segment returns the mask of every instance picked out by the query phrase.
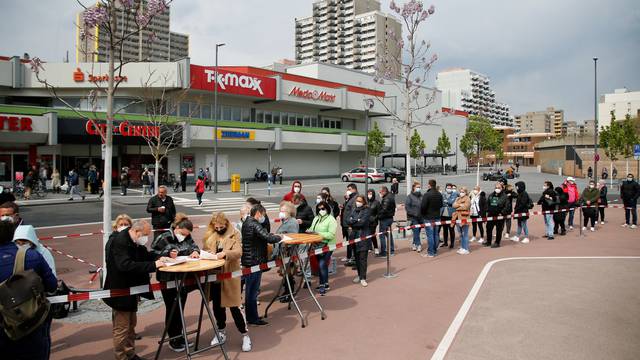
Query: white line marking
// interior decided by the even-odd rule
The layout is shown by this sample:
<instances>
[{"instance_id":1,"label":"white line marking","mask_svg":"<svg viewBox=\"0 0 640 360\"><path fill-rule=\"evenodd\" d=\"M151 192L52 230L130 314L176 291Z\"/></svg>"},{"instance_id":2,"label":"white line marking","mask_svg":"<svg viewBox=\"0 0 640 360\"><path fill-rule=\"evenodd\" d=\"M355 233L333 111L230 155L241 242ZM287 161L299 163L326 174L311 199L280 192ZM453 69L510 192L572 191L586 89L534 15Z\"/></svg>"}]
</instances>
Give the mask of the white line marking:
<instances>
[{"instance_id":1,"label":"white line marking","mask_svg":"<svg viewBox=\"0 0 640 360\"><path fill-rule=\"evenodd\" d=\"M497 259L490 262L485 265L461 307L431 358L431 360L443 360L445 357L459 330L482 286L489 272L494 265L500 262L515 260L535 260L558 259L640 259L640 256L588 256L584 257L514 257Z\"/></svg>"}]
</instances>

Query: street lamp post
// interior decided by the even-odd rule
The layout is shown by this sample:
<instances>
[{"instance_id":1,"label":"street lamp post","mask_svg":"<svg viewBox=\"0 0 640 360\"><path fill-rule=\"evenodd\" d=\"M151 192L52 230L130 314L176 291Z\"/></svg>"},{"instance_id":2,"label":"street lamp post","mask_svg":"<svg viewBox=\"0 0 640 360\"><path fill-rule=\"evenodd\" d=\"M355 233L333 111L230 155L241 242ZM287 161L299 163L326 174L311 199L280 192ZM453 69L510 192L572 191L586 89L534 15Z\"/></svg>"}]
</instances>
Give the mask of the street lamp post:
<instances>
[{"instance_id":1,"label":"street lamp post","mask_svg":"<svg viewBox=\"0 0 640 360\"><path fill-rule=\"evenodd\" d=\"M598 176L597 164L598 160L598 122L597 99L597 63L598 57L593 57L594 65L594 172L593 176L595 181L597 182Z\"/></svg>"},{"instance_id":2,"label":"street lamp post","mask_svg":"<svg viewBox=\"0 0 640 360\"><path fill-rule=\"evenodd\" d=\"M364 99L364 109L365 131L366 129L365 138L365 194L365 199L368 192L368 186L369 180L368 176L369 172L369 155L368 144L369 122L369 110L374 106L373 99Z\"/></svg>"},{"instance_id":3,"label":"street lamp post","mask_svg":"<svg viewBox=\"0 0 640 360\"><path fill-rule=\"evenodd\" d=\"M218 86L218 55L219 47L225 46L225 43L219 43L215 45L215 56L214 89L214 120L215 124L214 129L214 193L218 193L218 108L217 104Z\"/></svg>"},{"instance_id":4,"label":"street lamp post","mask_svg":"<svg viewBox=\"0 0 640 360\"><path fill-rule=\"evenodd\" d=\"M458 168L458 135L456 135L455 142L455 165L456 169L455 172L457 176Z\"/></svg>"}]
</instances>

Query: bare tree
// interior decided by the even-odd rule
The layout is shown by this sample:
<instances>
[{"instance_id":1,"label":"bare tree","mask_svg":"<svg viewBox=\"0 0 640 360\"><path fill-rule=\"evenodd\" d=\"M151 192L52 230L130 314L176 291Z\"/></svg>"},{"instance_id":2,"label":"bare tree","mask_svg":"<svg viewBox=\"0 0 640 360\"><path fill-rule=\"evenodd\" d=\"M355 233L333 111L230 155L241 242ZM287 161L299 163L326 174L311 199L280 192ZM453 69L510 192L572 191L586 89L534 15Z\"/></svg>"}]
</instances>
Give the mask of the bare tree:
<instances>
[{"instance_id":1,"label":"bare tree","mask_svg":"<svg viewBox=\"0 0 640 360\"><path fill-rule=\"evenodd\" d=\"M105 39L106 55L108 64L106 88L101 86L98 82L94 82L96 88L88 95L88 99L92 105L92 110L96 109L97 99L106 97L106 127L96 127L105 145L104 177L103 226L103 249L111 232L111 214L112 166L111 159L113 155L113 124L114 116L125 107L118 109L114 109L114 96L119 86L124 79L122 72L125 65L133 60L126 57L124 51L126 43L133 41L137 37L140 43L155 41L155 36L152 31L148 39L142 39L145 30L150 29L152 20L167 11L172 0L98 0L96 4L88 7L77 1L82 10L81 23L76 24L82 41L97 41L95 34L99 32L101 38ZM63 99L56 93L54 85L37 77L53 94L57 98L83 118L93 121ZM31 61L31 69L38 75L44 68L44 62L36 56ZM103 270L102 279L106 276L106 264L103 250ZM80 48L79 50L89 54L87 48ZM140 54L138 61L144 60ZM97 55L91 51L90 55Z\"/></svg>"},{"instance_id":2,"label":"bare tree","mask_svg":"<svg viewBox=\"0 0 640 360\"><path fill-rule=\"evenodd\" d=\"M442 114L437 110L432 113L426 110L436 101L436 91L425 86L428 77L433 65L437 59L437 54L430 55L431 44L418 38L421 26L434 12L434 7L425 8L422 1L412 0L400 6L396 5L395 1L391 1L390 9L400 16L405 37L390 30L387 31L383 46L385 50L378 58L376 72L376 81L381 84L395 87L401 95L399 110L397 98L393 107L387 103L384 98L378 97L377 99L390 115L395 127L404 132L405 141L406 167L407 184L411 183L410 143L413 130L422 126L435 125L436 114ZM407 195L410 191L410 186L407 186Z\"/></svg>"}]
</instances>

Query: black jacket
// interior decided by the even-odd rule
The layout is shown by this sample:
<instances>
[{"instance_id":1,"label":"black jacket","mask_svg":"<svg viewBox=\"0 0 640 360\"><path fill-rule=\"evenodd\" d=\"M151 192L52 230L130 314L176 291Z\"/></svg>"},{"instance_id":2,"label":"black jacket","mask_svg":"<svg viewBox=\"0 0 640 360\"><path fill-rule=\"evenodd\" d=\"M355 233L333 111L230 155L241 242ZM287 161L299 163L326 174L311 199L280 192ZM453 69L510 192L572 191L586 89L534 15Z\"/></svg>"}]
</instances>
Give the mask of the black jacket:
<instances>
[{"instance_id":1,"label":"black jacket","mask_svg":"<svg viewBox=\"0 0 640 360\"><path fill-rule=\"evenodd\" d=\"M600 188L600 204L598 205L602 205L607 206L608 204L607 193L608 195L608 189L606 185Z\"/></svg>"},{"instance_id":2,"label":"black jacket","mask_svg":"<svg viewBox=\"0 0 640 360\"><path fill-rule=\"evenodd\" d=\"M564 190L560 187L556 187L555 190L557 198L557 205L559 209L566 208L568 208L568 194L564 192Z\"/></svg>"},{"instance_id":3,"label":"black jacket","mask_svg":"<svg viewBox=\"0 0 640 360\"><path fill-rule=\"evenodd\" d=\"M173 250L178 250L178 256L188 256L195 251L200 252L199 248L191 236L190 234L184 241L180 242L175 237L173 231L168 231L155 238L151 246L151 252L155 255L157 259L161 257L169 257L170 252ZM169 281L174 279L174 276L166 272L158 271L155 278L159 281Z\"/></svg>"},{"instance_id":4,"label":"black jacket","mask_svg":"<svg viewBox=\"0 0 640 360\"><path fill-rule=\"evenodd\" d=\"M516 198L517 194L515 191L511 191L504 189L506 190L503 190L505 194L507 199L507 203L506 204L507 207L506 212L507 210L510 215L513 211L513 200Z\"/></svg>"},{"instance_id":5,"label":"black jacket","mask_svg":"<svg viewBox=\"0 0 640 360\"><path fill-rule=\"evenodd\" d=\"M242 239L242 249L241 264L245 267L249 267L267 262L267 243L277 243L282 239L278 236L270 233L263 228L254 217L248 217L244 222L241 229Z\"/></svg>"},{"instance_id":6,"label":"black jacket","mask_svg":"<svg viewBox=\"0 0 640 360\"><path fill-rule=\"evenodd\" d=\"M304 233L311 226L314 216L312 209L307 204L306 200L302 200L296 210L296 219L302 220L300 225L299 223L299 233Z\"/></svg>"},{"instance_id":7,"label":"black jacket","mask_svg":"<svg viewBox=\"0 0 640 360\"><path fill-rule=\"evenodd\" d=\"M154 254L149 252L145 246L141 246L134 243L128 230L113 234L108 241L105 249L107 268L107 275L104 285L104 289L118 289L149 284L150 280L149 273L156 271L155 262L156 258ZM112 298L104 299L105 303L115 310L133 312L137 311L137 296L125 296ZM153 293L147 293L140 296L152 299Z\"/></svg>"},{"instance_id":8,"label":"black jacket","mask_svg":"<svg viewBox=\"0 0 640 360\"><path fill-rule=\"evenodd\" d=\"M538 204L542 206L542 210L545 211L555 210L556 206L557 198L555 190L552 188L547 188L542 194L537 203ZM550 199L546 199L545 195L549 195Z\"/></svg>"},{"instance_id":9,"label":"black jacket","mask_svg":"<svg viewBox=\"0 0 640 360\"><path fill-rule=\"evenodd\" d=\"M370 200L368 205L369 211L369 226L370 230L371 228L375 229L378 224L379 218L379 213L381 204L380 203L376 198L375 200L375 194L374 197Z\"/></svg>"},{"instance_id":10,"label":"black jacket","mask_svg":"<svg viewBox=\"0 0 640 360\"><path fill-rule=\"evenodd\" d=\"M487 215L490 216L506 215L510 214L509 207L507 203L508 202L506 194L502 191L499 195L493 192L487 197Z\"/></svg>"},{"instance_id":11,"label":"black jacket","mask_svg":"<svg viewBox=\"0 0 640 360\"><path fill-rule=\"evenodd\" d=\"M337 219L340 215L340 207L338 203L334 200L332 199L328 199L327 202L331 208L331 212L335 219L336 218Z\"/></svg>"},{"instance_id":12,"label":"black jacket","mask_svg":"<svg viewBox=\"0 0 640 360\"><path fill-rule=\"evenodd\" d=\"M344 228L348 227L347 221L353 208L355 208L355 197L359 194L355 193L352 193L349 198L344 203L341 214L341 226Z\"/></svg>"},{"instance_id":13,"label":"black jacket","mask_svg":"<svg viewBox=\"0 0 640 360\"><path fill-rule=\"evenodd\" d=\"M369 208L364 206L359 208L355 207L347 220L347 224L352 229L349 235L349 239L353 239L369 235ZM355 244L357 251L368 251L369 247L369 241L367 240L365 241L361 241Z\"/></svg>"},{"instance_id":14,"label":"black jacket","mask_svg":"<svg viewBox=\"0 0 640 360\"><path fill-rule=\"evenodd\" d=\"M530 207L533 203L529 195L526 191L526 187L524 182L520 181L515 184L517 189L518 189L517 194L514 210L515 213L528 213L531 209ZM520 219L528 219L528 215L523 217L520 217Z\"/></svg>"},{"instance_id":15,"label":"black jacket","mask_svg":"<svg viewBox=\"0 0 640 360\"><path fill-rule=\"evenodd\" d=\"M164 203L156 194L155 196L151 197L148 203L146 211L151 214L151 221L154 229L168 229L175 218L176 213L176 209L172 199L170 196L166 196ZM158 209L163 206L165 206L165 212L163 213L159 212Z\"/></svg>"},{"instance_id":16,"label":"black jacket","mask_svg":"<svg viewBox=\"0 0 640 360\"><path fill-rule=\"evenodd\" d=\"M396 208L395 195L391 193L387 193L380 201L380 207L378 217L380 220L385 219L393 218L395 214Z\"/></svg>"},{"instance_id":17,"label":"black jacket","mask_svg":"<svg viewBox=\"0 0 640 360\"><path fill-rule=\"evenodd\" d=\"M421 209L421 215L424 220L433 220L440 219L440 210L443 203L443 199L442 194L435 189L431 188L422 196Z\"/></svg>"},{"instance_id":18,"label":"black jacket","mask_svg":"<svg viewBox=\"0 0 640 360\"><path fill-rule=\"evenodd\" d=\"M405 209L407 216L408 220L421 221L422 218L421 211L422 193L418 192L411 192L407 197L405 201Z\"/></svg>"},{"instance_id":19,"label":"black jacket","mask_svg":"<svg viewBox=\"0 0 640 360\"><path fill-rule=\"evenodd\" d=\"M624 203L626 204L635 202L640 196L640 185L635 181L630 182L626 180L624 180L620 188L620 195Z\"/></svg>"},{"instance_id":20,"label":"black jacket","mask_svg":"<svg viewBox=\"0 0 640 360\"><path fill-rule=\"evenodd\" d=\"M398 194L399 190L399 183L392 183L390 191L393 194Z\"/></svg>"}]
</instances>

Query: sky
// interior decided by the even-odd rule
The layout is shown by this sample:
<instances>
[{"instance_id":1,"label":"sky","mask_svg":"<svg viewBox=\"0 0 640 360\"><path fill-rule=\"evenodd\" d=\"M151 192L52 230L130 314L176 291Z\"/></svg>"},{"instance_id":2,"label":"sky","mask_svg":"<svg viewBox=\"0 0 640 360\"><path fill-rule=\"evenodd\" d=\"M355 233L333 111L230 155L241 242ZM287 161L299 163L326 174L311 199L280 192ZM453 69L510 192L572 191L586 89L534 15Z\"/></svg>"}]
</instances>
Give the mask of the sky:
<instances>
[{"instance_id":1,"label":"sky","mask_svg":"<svg viewBox=\"0 0 640 360\"><path fill-rule=\"evenodd\" d=\"M544 109L549 106L565 110L565 120L580 120L593 119L594 73L593 57L598 57L598 94L609 93L617 88L626 87L631 90L640 90L640 3L636 0L612 0L606 1L584 0L435 0L424 5L435 5L436 12L421 28L420 37L430 42L439 59L429 79L433 85L437 71L453 67L469 68L489 76L497 99L510 105L512 115ZM220 50L219 61L220 65L242 65L265 66L281 58L294 58L294 19L311 15L313 0L174 0L171 6L171 31L190 34L190 55L192 64L214 64L214 44L224 42L226 46ZM74 62L75 16L80 7L74 0L22 0L18 1L0 1L0 56L21 55L25 52L51 62L60 62L68 50L70 60ZM382 11L389 12L389 0L382 0Z\"/></svg>"}]
</instances>

